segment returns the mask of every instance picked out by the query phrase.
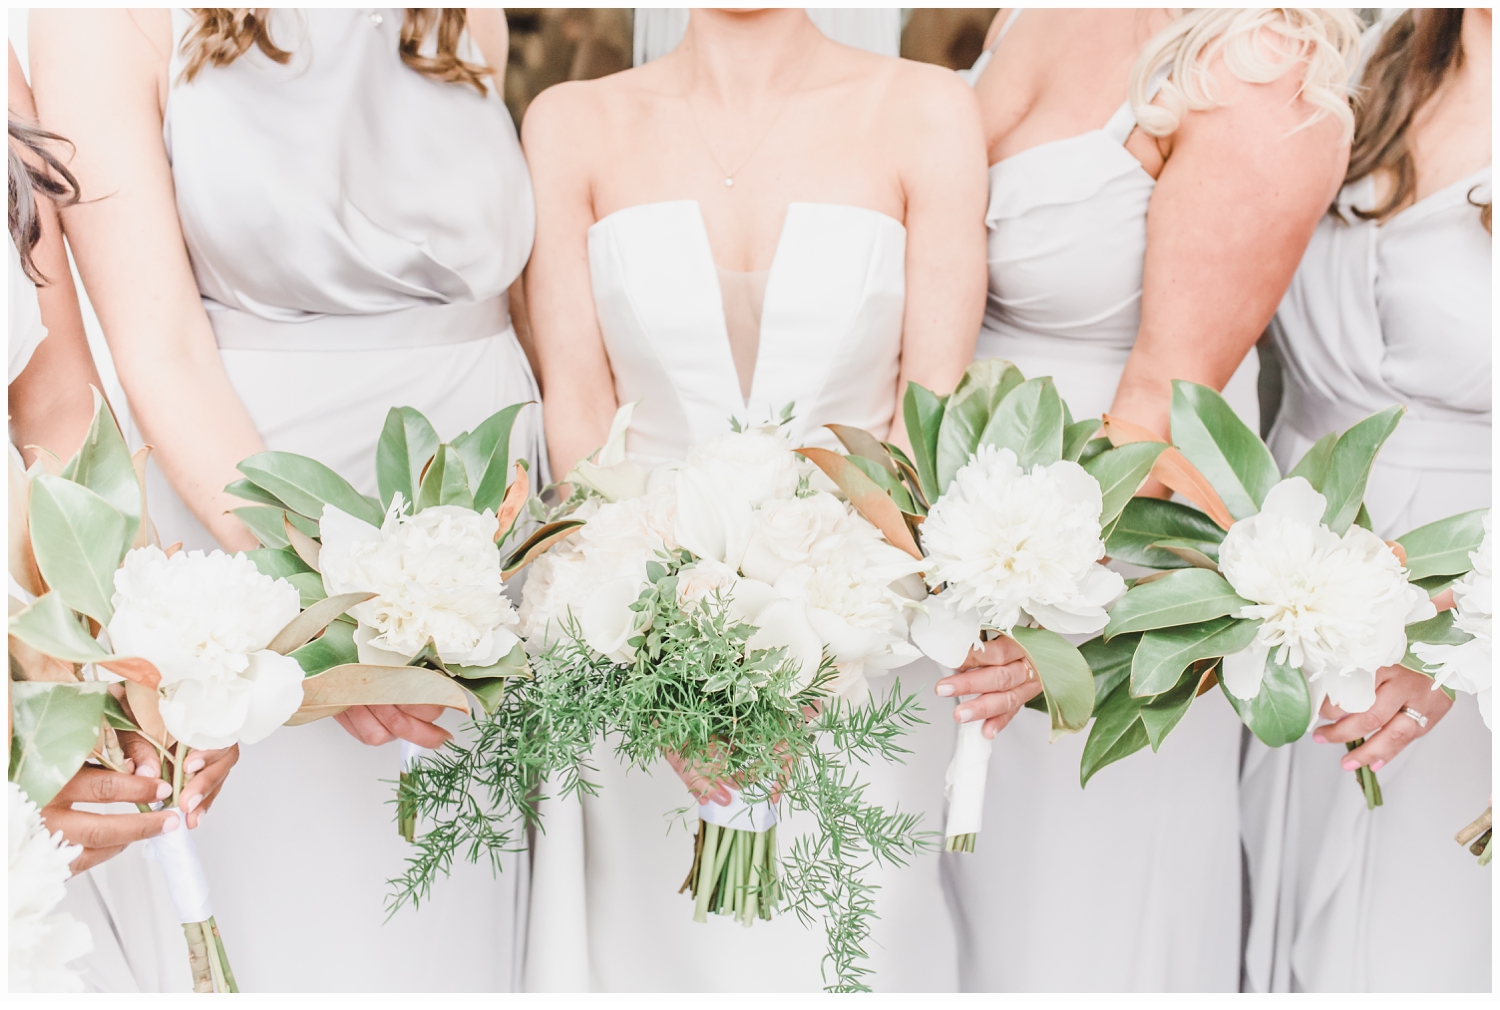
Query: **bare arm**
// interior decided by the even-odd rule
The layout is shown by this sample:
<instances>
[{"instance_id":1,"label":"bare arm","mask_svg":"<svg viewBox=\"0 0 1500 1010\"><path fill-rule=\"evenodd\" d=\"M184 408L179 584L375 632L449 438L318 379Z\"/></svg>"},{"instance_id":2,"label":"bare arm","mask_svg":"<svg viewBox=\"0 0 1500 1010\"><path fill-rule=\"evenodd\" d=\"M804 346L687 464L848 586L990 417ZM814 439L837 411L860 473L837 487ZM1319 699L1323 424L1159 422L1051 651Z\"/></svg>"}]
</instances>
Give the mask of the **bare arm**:
<instances>
[{"instance_id":1,"label":"bare arm","mask_svg":"<svg viewBox=\"0 0 1500 1010\"><path fill-rule=\"evenodd\" d=\"M911 66L923 76L916 88L902 85L899 114L908 127L897 139L906 202L906 298L901 365L891 437L896 443L909 448L900 405L908 382L916 382L941 394L950 393L973 357L987 292L985 212L988 194L987 159L978 105L971 89L955 75Z\"/></svg>"},{"instance_id":2,"label":"bare arm","mask_svg":"<svg viewBox=\"0 0 1500 1010\"><path fill-rule=\"evenodd\" d=\"M36 454L26 446L42 446L64 461L70 458L82 444L92 419L93 401L89 386L102 387L89 347L56 210L51 201L38 193L36 204L42 231L40 240L32 252L33 262L45 281L38 289L39 308L49 335L36 349L25 369L8 388L11 441L20 447L28 466ZM13 48L9 49L8 110L12 117L35 124L36 113L31 93Z\"/></svg>"},{"instance_id":3,"label":"bare arm","mask_svg":"<svg viewBox=\"0 0 1500 1010\"><path fill-rule=\"evenodd\" d=\"M1209 66L1224 105L1212 110L1187 113L1173 137L1148 212L1141 327L1113 402L1112 413L1166 435L1168 431L1172 379L1184 379L1222 389L1272 318L1316 227L1338 189L1347 164L1349 148L1336 122L1327 117L1310 127L1293 132L1314 110L1296 96L1302 75L1295 69L1270 84L1246 84L1227 70L1220 58Z\"/></svg>"},{"instance_id":4,"label":"bare arm","mask_svg":"<svg viewBox=\"0 0 1500 1010\"><path fill-rule=\"evenodd\" d=\"M578 91L587 85L565 84L543 93L530 105L522 130L523 146L531 168L537 206L537 236L524 278L534 348L540 367L540 382L545 389L544 416L554 478L561 481L578 460L603 445L617 404L613 378L592 298L586 234L594 219L588 157L580 157L580 148L591 134L587 122L593 111Z\"/></svg>"},{"instance_id":5,"label":"bare arm","mask_svg":"<svg viewBox=\"0 0 1500 1010\"><path fill-rule=\"evenodd\" d=\"M71 164L87 201L63 212L63 225L106 336L133 414L164 474L187 505L222 544L232 549L253 548L256 539L227 510L244 504L221 490L238 476L235 463L265 446L224 371L192 272L176 212L173 184L161 130L171 32L167 10L35 10L30 17L30 54L35 95L43 124L72 141L76 149Z\"/></svg>"}]
</instances>

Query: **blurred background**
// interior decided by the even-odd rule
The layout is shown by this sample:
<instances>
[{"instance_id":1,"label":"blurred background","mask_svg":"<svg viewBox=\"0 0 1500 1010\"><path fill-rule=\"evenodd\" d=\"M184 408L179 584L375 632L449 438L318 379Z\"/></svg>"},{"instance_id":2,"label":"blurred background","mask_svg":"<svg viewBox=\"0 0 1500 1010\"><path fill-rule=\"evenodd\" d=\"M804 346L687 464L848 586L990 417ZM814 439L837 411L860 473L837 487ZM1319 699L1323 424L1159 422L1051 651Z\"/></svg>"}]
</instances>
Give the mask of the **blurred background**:
<instances>
[{"instance_id":1,"label":"blurred background","mask_svg":"<svg viewBox=\"0 0 1500 1010\"><path fill-rule=\"evenodd\" d=\"M599 78L632 66L635 8L506 8L510 34L510 52L505 81L505 100L518 126L528 105L542 90L563 81ZM957 69L970 67L982 51L984 37L996 8L901 9L900 56Z\"/></svg>"}]
</instances>

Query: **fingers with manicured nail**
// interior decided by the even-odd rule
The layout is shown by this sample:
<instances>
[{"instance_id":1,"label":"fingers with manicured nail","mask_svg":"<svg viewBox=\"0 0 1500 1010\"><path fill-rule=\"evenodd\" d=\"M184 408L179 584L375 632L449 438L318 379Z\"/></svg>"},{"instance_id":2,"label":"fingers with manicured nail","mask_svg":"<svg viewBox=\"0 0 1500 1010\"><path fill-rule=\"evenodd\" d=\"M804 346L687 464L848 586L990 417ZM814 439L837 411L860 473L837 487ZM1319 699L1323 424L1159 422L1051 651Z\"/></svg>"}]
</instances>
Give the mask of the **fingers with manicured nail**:
<instances>
[{"instance_id":1,"label":"fingers with manicured nail","mask_svg":"<svg viewBox=\"0 0 1500 1010\"><path fill-rule=\"evenodd\" d=\"M970 650L969 655L959 669L960 672L982 666L1001 666L1024 659L1025 653L1014 639L1007 636L1003 636L984 643L982 647Z\"/></svg>"},{"instance_id":2,"label":"fingers with manicured nail","mask_svg":"<svg viewBox=\"0 0 1500 1010\"><path fill-rule=\"evenodd\" d=\"M1023 659L1000 666L986 666L974 668L945 677L937 683L935 690L939 696L946 697L979 694L1016 689L1032 679L1029 663Z\"/></svg>"}]
</instances>

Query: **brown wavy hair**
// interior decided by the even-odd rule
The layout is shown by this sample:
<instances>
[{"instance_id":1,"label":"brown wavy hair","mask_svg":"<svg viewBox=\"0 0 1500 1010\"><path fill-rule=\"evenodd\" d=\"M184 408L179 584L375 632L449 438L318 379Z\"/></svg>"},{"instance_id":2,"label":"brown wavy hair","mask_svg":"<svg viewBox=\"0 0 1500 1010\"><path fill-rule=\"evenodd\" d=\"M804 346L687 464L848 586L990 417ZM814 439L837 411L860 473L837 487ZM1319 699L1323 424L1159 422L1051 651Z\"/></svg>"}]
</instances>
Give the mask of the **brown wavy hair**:
<instances>
[{"instance_id":1,"label":"brown wavy hair","mask_svg":"<svg viewBox=\"0 0 1500 1010\"><path fill-rule=\"evenodd\" d=\"M458 45L466 24L466 8L407 8L405 12L398 48L402 62L423 76L439 81L471 86L483 95L488 93L485 78L491 71L488 67L463 60L458 55ZM288 62L292 53L277 46L269 35L269 8L251 9L190 9L194 22L184 36L181 48L186 61L180 80L188 83L206 66L222 67L233 63L255 45L268 59L280 64ZM423 43L435 33L435 48L429 56L421 52Z\"/></svg>"},{"instance_id":2,"label":"brown wavy hair","mask_svg":"<svg viewBox=\"0 0 1500 1010\"><path fill-rule=\"evenodd\" d=\"M1355 131L1345 185L1352 183L1383 170L1392 173L1395 183L1391 192L1381 204L1369 210L1352 209L1352 213L1366 221L1386 218L1413 198L1417 187L1417 173L1409 139L1413 121L1423 106L1435 96L1451 74L1463 65L1464 56L1461 38L1464 10L1452 8L1407 10L1393 20L1370 57L1356 104ZM1484 227L1492 232L1492 203L1477 204Z\"/></svg>"},{"instance_id":3,"label":"brown wavy hair","mask_svg":"<svg viewBox=\"0 0 1500 1010\"><path fill-rule=\"evenodd\" d=\"M48 281L34 263L33 252L41 239L42 229L36 201L38 191L62 208L77 203L81 194L77 179L50 149L52 144L67 142L58 135L14 119L8 119L9 153L9 230L23 269L29 279L40 286ZM32 157L23 157L17 147Z\"/></svg>"}]
</instances>

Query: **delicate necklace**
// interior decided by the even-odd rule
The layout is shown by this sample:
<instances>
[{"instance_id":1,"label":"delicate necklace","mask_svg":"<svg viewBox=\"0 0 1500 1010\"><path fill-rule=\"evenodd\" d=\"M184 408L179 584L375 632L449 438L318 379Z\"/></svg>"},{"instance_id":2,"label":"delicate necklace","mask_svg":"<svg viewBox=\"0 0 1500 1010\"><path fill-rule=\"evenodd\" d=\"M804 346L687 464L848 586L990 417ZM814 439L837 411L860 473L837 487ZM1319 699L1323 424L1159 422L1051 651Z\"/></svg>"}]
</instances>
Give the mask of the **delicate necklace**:
<instances>
[{"instance_id":1,"label":"delicate necklace","mask_svg":"<svg viewBox=\"0 0 1500 1010\"><path fill-rule=\"evenodd\" d=\"M791 101L799 92L812 63L811 51L794 86L748 155L731 171L724 168L702 130L695 112L688 87L684 86L683 95L688 108L691 121L710 158L724 178L724 184L728 189L733 187L735 178L753 158L769 135L771 131L789 106ZM816 50L816 39L812 48Z\"/></svg>"}]
</instances>

